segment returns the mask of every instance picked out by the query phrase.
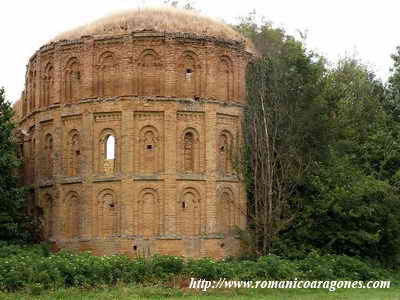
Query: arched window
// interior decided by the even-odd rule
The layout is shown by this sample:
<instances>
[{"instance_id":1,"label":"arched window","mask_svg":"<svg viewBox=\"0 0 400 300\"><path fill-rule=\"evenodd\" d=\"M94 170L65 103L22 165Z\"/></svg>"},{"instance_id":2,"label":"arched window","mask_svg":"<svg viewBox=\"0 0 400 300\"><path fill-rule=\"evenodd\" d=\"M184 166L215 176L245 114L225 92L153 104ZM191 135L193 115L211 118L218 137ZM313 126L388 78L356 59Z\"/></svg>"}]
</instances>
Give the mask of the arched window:
<instances>
[{"instance_id":1,"label":"arched window","mask_svg":"<svg viewBox=\"0 0 400 300\"><path fill-rule=\"evenodd\" d=\"M140 152L140 171L144 173L156 173L160 172L161 168L161 157L160 140L158 132L156 128L151 126L146 126L141 130L139 142L141 151Z\"/></svg>"},{"instance_id":2,"label":"arched window","mask_svg":"<svg viewBox=\"0 0 400 300\"><path fill-rule=\"evenodd\" d=\"M43 105L42 106L46 107L53 103L54 101L54 69L51 63L48 63L45 69L42 81L42 101Z\"/></svg>"},{"instance_id":3,"label":"arched window","mask_svg":"<svg viewBox=\"0 0 400 300\"><path fill-rule=\"evenodd\" d=\"M117 89L117 67L116 60L112 52L105 52L100 58L98 73L98 90L99 96L115 96Z\"/></svg>"},{"instance_id":4,"label":"arched window","mask_svg":"<svg viewBox=\"0 0 400 300\"><path fill-rule=\"evenodd\" d=\"M37 106L36 101L36 79L37 73L35 70L33 74L32 92L31 99L32 97L32 109L34 110L36 107Z\"/></svg>"},{"instance_id":5,"label":"arched window","mask_svg":"<svg viewBox=\"0 0 400 300\"><path fill-rule=\"evenodd\" d=\"M31 112L34 110L35 106L35 98L36 82L35 84L36 76L36 71L32 71L32 69L29 73L28 85L29 91L29 111Z\"/></svg>"},{"instance_id":6,"label":"arched window","mask_svg":"<svg viewBox=\"0 0 400 300\"><path fill-rule=\"evenodd\" d=\"M53 166L54 162L53 151L53 138L51 134L47 134L45 137L44 150L43 156L44 162L42 165L44 169L44 173L45 177L52 177L53 175Z\"/></svg>"},{"instance_id":7,"label":"arched window","mask_svg":"<svg viewBox=\"0 0 400 300\"><path fill-rule=\"evenodd\" d=\"M179 66L179 75L178 94L183 97L188 98L194 98L199 95L199 82L200 76L199 69L197 63L197 57L194 53L190 52L186 52L180 59Z\"/></svg>"},{"instance_id":8,"label":"arched window","mask_svg":"<svg viewBox=\"0 0 400 300\"><path fill-rule=\"evenodd\" d=\"M161 93L161 65L159 56L152 50L145 50L141 57L139 61L139 67L141 76L141 80L139 85L140 89L140 94L146 96L159 96Z\"/></svg>"},{"instance_id":9,"label":"arched window","mask_svg":"<svg viewBox=\"0 0 400 300\"><path fill-rule=\"evenodd\" d=\"M221 173L225 175L233 174L232 173L233 171L232 166L232 162L233 142L232 135L227 131L225 130L220 134L218 142L218 168Z\"/></svg>"},{"instance_id":10,"label":"arched window","mask_svg":"<svg viewBox=\"0 0 400 300\"><path fill-rule=\"evenodd\" d=\"M193 236L200 235L201 230L200 209L200 197L198 193L195 189L191 188L186 188L183 193L178 204L178 211L179 215L178 224L179 232L184 236Z\"/></svg>"},{"instance_id":11,"label":"arched window","mask_svg":"<svg viewBox=\"0 0 400 300\"><path fill-rule=\"evenodd\" d=\"M217 206L217 228L218 232L225 233L229 232L235 224L234 215L234 208L233 195L231 189L224 189L219 195Z\"/></svg>"},{"instance_id":12,"label":"arched window","mask_svg":"<svg viewBox=\"0 0 400 300\"><path fill-rule=\"evenodd\" d=\"M220 58L218 66L218 79L217 83L218 89L218 96L220 100L232 100L233 96L233 68L232 63L229 57L225 56L224 56Z\"/></svg>"},{"instance_id":13,"label":"arched window","mask_svg":"<svg viewBox=\"0 0 400 300\"><path fill-rule=\"evenodd\" d=\"M120 208L117 200L113 191L108 189L101 192L99 196L98 219L99 231L99 235L105 237L109 237L119 235L120 229Z\"/></svg>"},{"instance_id":14,"label":"arched window","mask_svg":"<svg viewBox=\"0 0 400 300\"><path fill-rule=\"evenodd\" d=\"M79 197L77 193L72 192L67 195L66 200L66 225L65 223L66 236L69 238L79 238L81 235L81 223L82 209Z\"/></svg>"},{"instance_id":15,"label":"arched window","mask_svg":"<svg viewBox=\"0 0 400 300\"><path fill-rule=\"evenodd\" d=\"M189 173L201 173L201 144L199 139L199 135L198 131L194 128L188 126L182 133L181 137L179 138L177 155L178 169L180 172Z\"/></svg>"},{"instance_id":16,"label":"arched window","mask_svg":"<svg viewBox=\"0 0 400 300\"><path fill-rule=\"evenodd\" d=\"M67 175L70 176L77 176L80 174L81 154L80 139L79 132L76 130L72 130L69 135L68 149L67 156Z\"/></svg>"},{"instance_id":17,"label":"arched window","mask_svg":"<svg viewBox=\"0 0 400 300\"><path fill-rule=\"evenodd\" d=\"M160 234L160 206L157 192L152 189L144 189L141 193L139 197L139 213L138 220L139 218L138 230L138 234L145 237L149 237L156 236Z\"/></svg>"},{"instance_id":18,"label":"arched window","mask_svg":"<svg viewBox=\"0 0 400 300\"><path fill-rule=\"evenodd\" d=\"M80 82L81 76L79 63L77 59L75 58L71 58L68 62L66 67L65 74L65 92L64 90L65 97L65 101L66 103L70 103L75 101L79 99L80 87Z\"/></svg>"},{"instance_id":19,"label":"arched window","mask_svg":"<svg viewBox=\"0 0 400 300\"><path fill-rule=\"evenodd\" d=\"M106 159L109 160L114 160L115 158L115 137L111 135L107 137L106 146Z\"/></svg>"},{"instance_id":20,"label":"arched window","mask_svg":"<svg viewBox=\"0 0 400 300\"><path fill-rule=\"evenodd\" d=\"M100 139L100 144L99 167L99 172L106 175L111 175L118 171L117 170L119 156L117 144L118 142L115 134L112 129L105 129L102 133Z\"/></svg>"},{"instance_id":21,"label":"arched window","mask_svg":"<svg viewBox=\"0 0 400 300\"><path fill-rule=\"evenodd\" d=\"M184 171L187 172L194 172L194 136L192 132L187 132L184 137Z\"/></svg>"},{"instance_id":22,"label":"arched window","mask_svg":"<svg viewBox=\"0 0 400 300\"><path fill-rule=\"evenodd\" d=\"M115 137L112 135L108 135L106 138L105 147L104 154L105 152L104 161L104 170L105 174L113 174L115 171L115 145L116 145L115 141Z\"/></svg>"}]
</instances>

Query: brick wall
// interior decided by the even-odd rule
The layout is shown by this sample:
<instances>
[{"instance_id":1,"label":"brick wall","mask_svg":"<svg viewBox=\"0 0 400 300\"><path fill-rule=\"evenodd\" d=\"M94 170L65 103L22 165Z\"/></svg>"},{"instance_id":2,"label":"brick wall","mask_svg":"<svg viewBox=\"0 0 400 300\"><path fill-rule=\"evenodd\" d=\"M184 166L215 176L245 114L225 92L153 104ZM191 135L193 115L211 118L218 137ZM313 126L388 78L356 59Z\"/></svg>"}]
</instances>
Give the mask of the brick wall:
<instances>
[{"instance_id":1,"label":"brick wall","mask_svg":"<svg viewBox=\"0 0 400 300\"><path fill-rule=\"evenodd\" d=\"M91 250L97 254L125 253L133 256L159 253L189 256L212 256L217 258L238 253L239 241L232 237L232 228L245 226L245 187L235 173L232 162L241 142L241 124L245 102L245 68L250 57L241 44L213 39L177 35L133 33L129 35L102 37L84 37L75 41L63 41L44 46L32 57L28 65L26 91L22 100L23 114L19 126L30 134L25 140L24 158L26 162L25 181L34 188L35 206L42 214L45 236L60 246L78 250ZM111 158L110 147L115 148Z\"/></svg>"}]
</instances>

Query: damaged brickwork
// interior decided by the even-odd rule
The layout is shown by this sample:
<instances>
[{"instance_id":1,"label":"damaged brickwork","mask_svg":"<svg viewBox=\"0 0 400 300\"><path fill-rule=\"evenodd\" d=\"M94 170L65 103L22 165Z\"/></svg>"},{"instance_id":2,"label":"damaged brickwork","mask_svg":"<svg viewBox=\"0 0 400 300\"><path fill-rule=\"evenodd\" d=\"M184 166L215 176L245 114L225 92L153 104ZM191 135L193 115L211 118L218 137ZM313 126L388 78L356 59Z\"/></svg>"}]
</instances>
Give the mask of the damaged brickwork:
<instances>
[{"instance_id":1,"label":"damaged brickwork","mask_svg":"<svg viewBox=\"0 0 400 300\"><path fill-rule=\"evenodd\" d=\"M33 55L27 67L26 86L21 102L16 106L20 129L24 134L22 148L24 163L24 182L32 187L32 211L40 213L46 239L55 242L58 247L79 250L89 250L98 255L120 253L145 256L157 253L195 257L206 256L220 258L238 253L240 243L231 230L236 226L244 228L246 224L246 203L245 186L235 171L234 161L242 139L241 125L245 103L245 70L251 54L247 52L243 43L184 33L171 34L149 31L141 31L125 34L102 36L84 36L77 40L61 40L44 46Z\"/></svg>"}]
</instances>

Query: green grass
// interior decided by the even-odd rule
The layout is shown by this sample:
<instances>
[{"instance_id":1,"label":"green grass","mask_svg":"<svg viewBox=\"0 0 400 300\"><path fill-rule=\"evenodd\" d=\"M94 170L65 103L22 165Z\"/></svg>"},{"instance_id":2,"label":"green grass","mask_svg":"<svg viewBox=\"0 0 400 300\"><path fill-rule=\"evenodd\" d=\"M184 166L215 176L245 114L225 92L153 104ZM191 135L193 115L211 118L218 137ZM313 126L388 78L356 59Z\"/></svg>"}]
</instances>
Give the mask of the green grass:
<instances>
[{"instance_id":1,"label":"green grass","mask_svg":"<svg viewBox=\"0 0 400 300\"><path fill-rule=\"evenodd\" d=\"M250 299L283 300L323 300L327 299L354 300L400 300L400 288L380 289L342 289L332 292L322 289L254 289L211 290L206 292L194 290L182 290L173 288L151 287L144 287L128 285L122 285L114 288L107 287L88 290L75 288L61 289L54 291L44 291L39 295L31 295L40 292L35 290L16 293L0 293L0 300L90 300L126 300L149 299L167 299L171 300L184 299L195 300L199 299L210 300L246 300Z\"/></svg>"}]
</instances>

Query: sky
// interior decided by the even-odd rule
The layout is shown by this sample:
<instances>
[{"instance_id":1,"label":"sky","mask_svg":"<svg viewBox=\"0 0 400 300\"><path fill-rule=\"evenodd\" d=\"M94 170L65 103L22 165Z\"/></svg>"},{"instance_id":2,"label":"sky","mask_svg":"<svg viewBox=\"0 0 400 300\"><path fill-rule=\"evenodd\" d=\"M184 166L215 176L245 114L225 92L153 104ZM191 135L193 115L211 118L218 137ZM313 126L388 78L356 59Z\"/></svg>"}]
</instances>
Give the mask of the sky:
<instances>
[{"instance_id":1,"label":"sky","mask_svg":"<svg viewBox=\"0 0 400 300\"><path fill-rule=\"evenodd\" d=\"M390 56L400 44L400 18L397 14L400 10L400 1L388 0L337 0L333 1L311 0L298 1L294 0L193 0L194 5L203 14L234 24L240 16L245 16L253 10L277 26L282 26L291 34L297 34L299 30L307 33L306 47L325 56L333 63L346 55L354 55L370 66L383 81L387 79L392 62ZM0 5L0 87L5 86L7 98L12 101L18 100L24 87L26 64L35 51L57 34L89 22L108 14L125 9L159 5L163 0L107 0L85 1L81 0L55 1L44 0L40 1L4 0Z\"/></svg>"}]
</instances>

